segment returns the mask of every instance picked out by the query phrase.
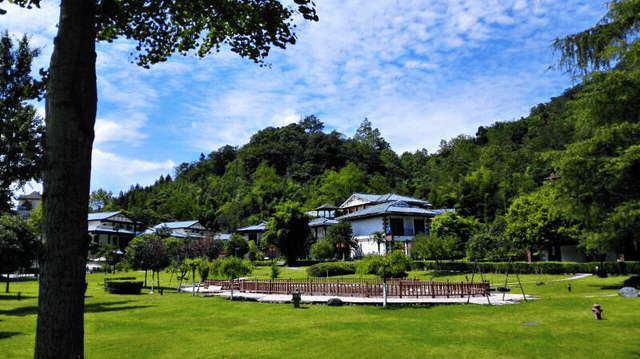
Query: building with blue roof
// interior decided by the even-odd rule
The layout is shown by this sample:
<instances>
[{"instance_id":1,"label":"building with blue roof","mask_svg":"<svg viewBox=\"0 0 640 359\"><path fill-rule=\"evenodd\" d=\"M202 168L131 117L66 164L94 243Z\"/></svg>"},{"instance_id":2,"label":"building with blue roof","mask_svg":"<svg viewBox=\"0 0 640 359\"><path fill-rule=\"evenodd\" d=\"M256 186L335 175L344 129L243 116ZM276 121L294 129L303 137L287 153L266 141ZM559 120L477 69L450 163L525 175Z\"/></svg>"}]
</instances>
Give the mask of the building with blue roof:
<instances>
[{"instance_id":1,"label":"building with blue roof","mask_svg":"<svg viewBox=\"0 0 640 359\"><path fill-rule=\"evenodd\" d=\"M90 249L90 256L94 254L102 246L108 244L112 244L116 246L119 253L122 253L131 240L142 232L142 224L131 219L120 211L109 212L89 213L88 218L88 233L91 238Z\"/></svg>"},{"instance_id":2,"label":"building with blue roof","mask_svg":"<svg viewBox=\"0 0 640 359\"><path fill-rule=\"evenodd\" d=\"M162 230L167 235L179 238L184 238L189 237L211 239L213 238L213 233L200 224L198 220L189 220L191 221L186 221L164 222L156 225L148 229L145 233L154 233Z\"/></svg>"},{"instance_id":3,"label":"building with blue roof","mask_svg":"<svg viewBox=\"0 0 640 359\"><path fill-rule=\"evenodd\" d=\"M386 194L382 195L372 194L354 193L339 207L345 215L335 218L339 221L346 221L351 224L354 237L359 246L358 252L352 255L364 255L372 253L378 253L378 245L373 239L373 234L380 231L384 234L386 243L380 247L380 255L390 250L395 242L400 242L407 256L413 240L416 235L422 233L428 233L430 220L437 215L454 209L433 209L432 204L427 201L411 197L394 194Z\"/></svg>"}]
</instances>

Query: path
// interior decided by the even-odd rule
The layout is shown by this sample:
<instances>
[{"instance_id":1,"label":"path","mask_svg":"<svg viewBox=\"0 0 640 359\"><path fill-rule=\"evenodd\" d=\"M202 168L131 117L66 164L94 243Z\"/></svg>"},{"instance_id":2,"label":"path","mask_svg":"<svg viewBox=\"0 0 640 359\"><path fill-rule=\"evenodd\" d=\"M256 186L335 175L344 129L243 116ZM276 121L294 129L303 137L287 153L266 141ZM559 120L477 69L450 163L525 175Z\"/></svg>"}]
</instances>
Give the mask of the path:
<instances>
[{"instance_id":1,"label":"path","mask_svg":"<svg viewBox=\"0 0 640 359\"><path fill-rule=\"evenodd\" d=\"M342 297L336 296L312 296L303 294L301 297L301 304L326 304L332 298L338 298L345 304L372 305L383 305L383 298ZM410 304L466 304L468 299L466 297L453 297L449 298L443 297L400 298L396 297L389 297L387 301L391 305ZM239 292L237 289L234 293L234 299L240 299L260 302L283 303L291 303L292 295L274 294L250 293ZM472 304L498 305L515 303L523 298L523 294L504 294L504 301L503 298L503 293L492 293L489 298L478 296L469 298L469 303ZM196 292L204 294L206 296L222 296L228 298L230 297L230 291L226 290L223 292L219 286L209 286L209 288L200 287L196 287ZM179 291L192 292L192 286L183 286ZM536 298L532 296L526 295L527 300Z\"/></svg>"}]
</instances>

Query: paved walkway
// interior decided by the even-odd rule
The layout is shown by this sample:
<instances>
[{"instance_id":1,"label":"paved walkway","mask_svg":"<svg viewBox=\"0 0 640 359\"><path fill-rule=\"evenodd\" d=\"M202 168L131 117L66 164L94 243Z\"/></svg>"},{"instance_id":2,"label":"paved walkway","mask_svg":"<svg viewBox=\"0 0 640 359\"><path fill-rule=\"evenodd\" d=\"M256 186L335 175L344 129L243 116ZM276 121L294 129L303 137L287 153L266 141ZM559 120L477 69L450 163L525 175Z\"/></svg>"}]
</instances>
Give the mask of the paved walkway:
<instances>
[{"instance_id":1,"label":"paved walkway","mask_svg":"<svg viewBox=\"0 0 640 359\"><path fill-rule=\"evenodd\" d=\"M387 301L390 305L413 304L464 304L468 302L471 304L499 305L506 304L512 304L524 299L522 294L502 293L492 293L489 297L479 296L469 298L465 297L440 297L432 298L428 297L414 298L407 298L389 297ZM372 305L383 305L383 298L342 297L336 296L313 296L301 294L301 304L327 304L330 298L338 298L345 304ZM234 299L240 299L260 302L283 303L291 303L292 296L279 294L243 293L245 292L234 291ZM196 287L196 292L208 296L222 296L228 298L230 297L230 291L226 290L223 292L219 286L209 286L209 288L200 287ZM183 286L179 291L192 292L192 286ZM532 296L526 295L527 300L536 298Z\"/></svg>"}]
</instances>

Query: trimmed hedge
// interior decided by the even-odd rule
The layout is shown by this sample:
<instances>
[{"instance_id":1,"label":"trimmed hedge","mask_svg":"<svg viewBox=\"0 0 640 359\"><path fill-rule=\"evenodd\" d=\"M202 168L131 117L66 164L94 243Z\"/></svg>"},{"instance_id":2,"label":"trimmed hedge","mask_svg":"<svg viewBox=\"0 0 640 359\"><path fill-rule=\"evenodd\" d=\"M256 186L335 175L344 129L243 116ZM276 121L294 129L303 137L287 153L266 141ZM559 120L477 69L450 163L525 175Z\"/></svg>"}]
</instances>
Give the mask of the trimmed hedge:
<instances>
[{"instance_id":1,"label":"trimmed hedge","mask_svg":"<svg viewBox=\"0 0 640 359\"><path fill-rule=\"evenodd\" d=\"M510 272L522 274L554 274L577 273L596 273L596 268L601 266L601 262L587 262L583 263L575 262L554 262L540 261L531 263L525 262L512 262ZM474 266L474 262L463 262L459 261L445 262L441 262L438 268L436 261L414 261L411 268L423 270L441 270L468 273L473 272ZM604 262L604 268L610 274L640 274L640 262L634 261L628 261L623 263L617 262ZM479 270L485 273L505 273L509 264L508 262L478 262Z\"/></svg>"},{"instance_id":2,"label":"trimmed hedge","mask_svg":"<svg viewBox=\"0 0 640 359\"><path fill-rule=\"evenodd\" d=\"M112 294L140 294L143 286L143 281L132 281L136 279L135 277L127 277L125 278L117 278L105 279L104 284L105 290Z\"/></svg>"},{"instance_id":3,"label":"trimmed hedge","mask_svg":"<svg viewBox=\"0 0 640 359\"><path fill-rule=\"evenodd\" d=\"M356 273L357 266L357 262L325 262L316 264L311 266L307 268L307 272L309 276L318 277L327 276L327 275L331 276L352 274Z\"/></svg>"}]
</instances>

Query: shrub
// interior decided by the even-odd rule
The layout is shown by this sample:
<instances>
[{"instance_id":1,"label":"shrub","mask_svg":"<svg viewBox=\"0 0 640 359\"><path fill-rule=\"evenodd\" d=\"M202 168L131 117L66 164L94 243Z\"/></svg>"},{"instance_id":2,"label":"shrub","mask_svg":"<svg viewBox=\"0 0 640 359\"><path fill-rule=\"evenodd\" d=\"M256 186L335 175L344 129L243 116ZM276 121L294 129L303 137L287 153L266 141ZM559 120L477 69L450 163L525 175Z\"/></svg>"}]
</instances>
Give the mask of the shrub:
<instances>
[{"instance_id":1,"label":"shrub","mask_svg":"<svg viewBox=\"0 0 640 359\"><path fill-rule=\"evenodd\" d=\"M527 274L555 274L578 273L596 273L596 267L603 265L599 262L588 262L584 263L574 262L550 262L542 261L529 263L520 261L511 263L510 273ZM424 261L421 265L424 270L434 270L438 269L445 271L450 271L467 273L473 272L475 263L471 262L454 261L448 262L441 262L439 268L434 261ZM640 273L640 262L630 261L623 263L617 262L604 262L604 266L610 274ZM477 271L481 271L485 273L506 273L509 263L507 262L479 262ZM411 266L421 266L415 263Z\"/></svg>"},{"instance_id":2,"label":"shrub","mask_svg":"<svg viewBox=\"0 0 640 359\"><path fill-rule=\"evenodd\" d=\"M126 261L124 261L116 263L115 267L116 271L125 272L127 272L132 269L131 268L130 264Z\"/></svg>"},{"instance_id":3,"label":"shrub","mask_svg":"<svg viewBox=\"0 0 640 359\"><path fill-rule=\"evenodd\" d=\"M271 279L275 279L278 278L280 271L279 267L274 263L273 263L270 268L270 277Z\"/></svg>"},{"instance_id":4,"label":"shrub","mask_svg":"<svg viewBox=\"0 0 640 359\"><path fill-rule=\"evenodd\" d=\"M366 256L361 260L359 261L358 268L358 273L363 274L373 274L385 278L402 278L407 276L406 270L410 268L410 260L400 251L395 251L390 254L383 256L374 254Z\"/></svg>"},{"instance_id":5,"label":"shrub","mask_svg":"<svg viewBox=\"0 0 640 359\"><path fill-rule=\"evenodd\" d=\"M129 279L136 279L134 278L116 278L112 279L106 279L104 283L105 283L105 290L112 294L140 294L143 285L143 281L133 281Z\"/></svg>"}]
</instances>

